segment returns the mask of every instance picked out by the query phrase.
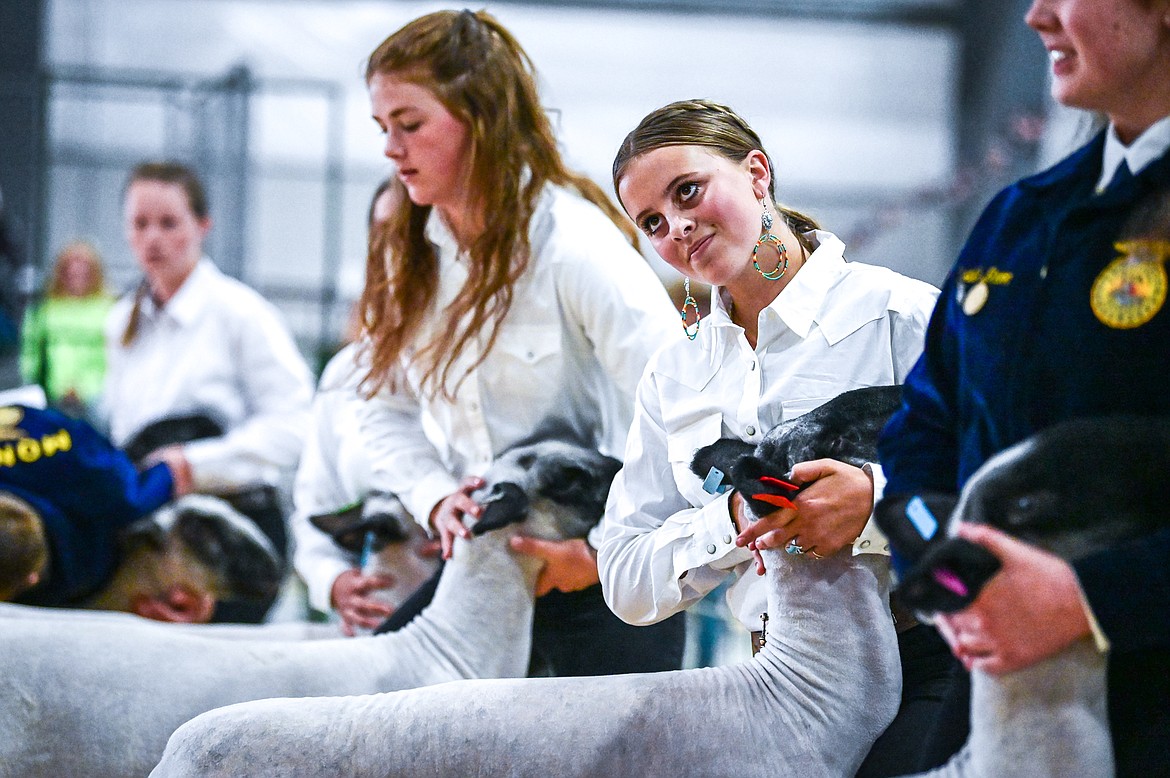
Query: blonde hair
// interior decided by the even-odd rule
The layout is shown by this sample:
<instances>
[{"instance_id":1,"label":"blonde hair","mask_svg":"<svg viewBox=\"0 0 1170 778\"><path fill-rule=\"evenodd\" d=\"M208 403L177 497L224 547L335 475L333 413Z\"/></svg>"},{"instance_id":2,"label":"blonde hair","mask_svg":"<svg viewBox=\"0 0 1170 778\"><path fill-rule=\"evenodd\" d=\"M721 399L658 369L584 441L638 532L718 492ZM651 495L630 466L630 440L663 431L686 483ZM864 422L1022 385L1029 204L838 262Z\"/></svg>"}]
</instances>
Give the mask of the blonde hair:
<instances>
[{"instance_id":1,"label":"blonde hair","mask_svg":"<svg viewBox=\"0 0 1170 778\"><path fill-rule=\"evenodd\" d=\"M29 587L29 578L34 574L42 573L48 564L48 547L42 520L33 507L23 500L7 492L0 492L0 601L9 601Z\"/></svg>"},{"instance_id":2,"label":"blonde hair","mask_svg":"<svg viewBox=\"0 0 1170 778\"><path fill-rule=\"evenodd\" d=\"M86 264L89 271L89 282L82 296L89 297L103 294L105 290L104 271L101 256L94 245L84 240L76 240L68 243L57 254L46 293L50 298L71 296L66 289L65 278L66 267L70 258L79 257Z\"/></svg>"},{"instance_id":3,"label":"blonde hair","mask_svg":"<svg viewBox=\"0 0 1170 778\"><path fill-rule=\"evenodd\" d=\"M362 385L371 392L383 385L396 386L401 377L394 367L408 351L421 367L424 392L451 397L465 376L452 376L452 368L473 337L487 331L488 343L469 370L480 364L494 345L500 324L513 303L513 287L529 265L529 226L540 193L548 183L570 187L603 210L636 247L637 231L594 181L569 170L562 160L550 122L538 99L534 66L516 39L489 13L465 11L436 12L414 20L387 38L369 56L365 74L367 83L377 74L391 74L426 88L468 129L470 150L467 202L485 221L484 231L467 245L468 279L443 316L439 331L427 343L416 344L423 322L435 302L439 281L438 257L424 233L431 209L405 199L371 241L363 292L359 303L364 327L371 337L370 372Z\"/></svg>"},{"instance_id":4,"label":"blonde hair","mask_svg":"<svg viewBox=\"0 0 1170 778\"><path fill-rule=\"evenodd\" d=\"M774 165L759 136L742 117L726 106L702 98L671 103L648 114L624 139L615 157L612 170L615 191L631 161L644 154L667 146L700 146L711 150L737 163L746 158L752 151L758 150L765 154L770 174L769 193L778 213L784 217L790 229L809 254L816 248L804 233L821 228L818 222L810 216L776 202Z\"/></svg>"}]
</instances>

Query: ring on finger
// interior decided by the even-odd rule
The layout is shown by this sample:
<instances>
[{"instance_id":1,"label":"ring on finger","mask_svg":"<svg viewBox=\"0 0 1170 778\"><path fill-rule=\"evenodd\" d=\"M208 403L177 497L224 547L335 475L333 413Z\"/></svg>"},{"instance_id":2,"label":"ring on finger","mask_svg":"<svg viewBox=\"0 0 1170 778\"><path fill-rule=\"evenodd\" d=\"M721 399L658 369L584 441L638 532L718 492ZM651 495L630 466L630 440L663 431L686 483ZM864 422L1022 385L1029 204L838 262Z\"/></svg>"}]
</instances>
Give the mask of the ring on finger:
<instances>
[{"instance_id":1,"label":"ring on finger","mask_svg":"<svg viewBox=\"0 0 1170 778\"><path fill-rule=\"evenodd\" d=\"M815 559L820 560L826 558L814 550L810 550L808 553Z\"/></svg>"}]
</instances>

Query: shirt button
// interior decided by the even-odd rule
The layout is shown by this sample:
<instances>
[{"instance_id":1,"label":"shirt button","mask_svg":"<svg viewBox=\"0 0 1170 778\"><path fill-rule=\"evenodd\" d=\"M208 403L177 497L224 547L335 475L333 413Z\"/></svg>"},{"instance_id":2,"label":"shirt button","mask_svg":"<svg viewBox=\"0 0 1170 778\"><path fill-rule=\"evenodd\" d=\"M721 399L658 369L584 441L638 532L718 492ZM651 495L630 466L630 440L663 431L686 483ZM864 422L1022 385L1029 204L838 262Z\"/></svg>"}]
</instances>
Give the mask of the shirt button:
<instances>
[{"instance_id":1,"label":"shirt button","mask_svg":"<svg viewBox=\"0 0 1170 778\"><path fill-rule=\"evenodd\" d=\"M725 535L723 538L723 542L726 544L730 544L732 541L732 537L729 535Z\"/></svg>"},{"instance_id":2,"label":"shirt button","mask_svg":"<svg viewBox=\"0 0 1170 778\"><path fill-rule=\"evenodd\" d=\"M717 548L715 544L708 544L706 549L709 554L713 554L716 552Z\"/></svg>"},{"instance_id":3,"label":"shirt button","mask_svg":"<svg viewBox=\"0 0 1170 778\"><path fill-rule=\"evenodd\" d=\"M754 371L756 369L757 363L753 360L750 364L750 371Z\"/></svg>"},{"instance_id":4,"label":"shirt button","mask_svg":"<svg viewBox=\"0 0 1170 778\"><path fill-rule=\"evenodd\" d=\"M860 544L860 548L864 549L868 548L871 544L871 540L863 540Z\"/></svg>"},{"instance_id":5,"label":"shirt button","mask_svg":"<svg viewBox=\"0 0 1170 778\"><path fill-rule=\"evenodd\" d=\"M752 436L756 434L756 429L754 426L748 425L745 430L748 436Z\"/></svg>"}]
</instances>

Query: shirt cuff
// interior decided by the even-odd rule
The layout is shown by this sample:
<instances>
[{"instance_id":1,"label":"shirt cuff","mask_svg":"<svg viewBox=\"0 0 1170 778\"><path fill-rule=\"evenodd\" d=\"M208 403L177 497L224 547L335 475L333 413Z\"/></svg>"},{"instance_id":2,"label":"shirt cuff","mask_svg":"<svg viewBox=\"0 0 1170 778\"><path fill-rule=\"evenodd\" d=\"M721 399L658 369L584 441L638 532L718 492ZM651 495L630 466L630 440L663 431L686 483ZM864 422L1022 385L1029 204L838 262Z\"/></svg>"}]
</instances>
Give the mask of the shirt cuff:
<instances>
[{"instance_id":1,"label":"shirt cuff","mask_svg":"<svg viewBox=\"0 0 1170 778\"><path fill-rule=\"evenodd\" d=\"M421 479L410 489L409 494L405 496L399 495L402 501L420 526L430 535L432 531L430 524L430 515L435 506L443 499L456 492L459 488L459 483L447 473L441 470L435 471Z\"/></svg>"},{"instance_id":2,"label":"shirt cuff","mask_svg":"<svg viewBox=\"0 0 1170 778\"><path fill-rule=\"evenodd\" d=\"M206 438L192 441L182 444L183 454L190 466L194 491L218 494L232 494L259 486L276 486L279 482L279 471L273 466L231 454L229 445L225 443L224 438Z\"/></svg>"},{"instance_id":3,"label":"shirt cuff","mask_svg":"<svg viewBox=\"0 0 1170 778\"><path fill-rule=\"evenodd\" d=\"M686 545L681 554L676 554L675 561L676 570L682 572L701 567L709 567L720 570L729 570L751 558L751 551L735 545L736 533L732 523L729 502L733 492L729 491L718 496L696 511L689 520L692 531L691 543Z\"/></svg>"},{"instance_id":4,"label":"shirt cuff","mask_svg":"<svg viewBox=\"0 0 1170 778\"><path fill-rule=\"evenodd\" d=\"M587 544L596 552L601 546L604 539L604 531L602 527L603 519L601 520L589 532L586 538Z\"/></svg>"},{"instance_id":5,"label":"shirt cuff","mask_svg":"<svg viewBox=\"0 0 1170 778\"><path fill-rule=\"evenodd\" d=\"M879 528L872 512L860 535L854 542L852 547L853 555L866 554L890 555L889 542L887 538ZM886 481L881 466L873 463L867 463L861 468L872 478L874 487L873 502L875 509L883 494Z\"/></svg>"}]
</instances>

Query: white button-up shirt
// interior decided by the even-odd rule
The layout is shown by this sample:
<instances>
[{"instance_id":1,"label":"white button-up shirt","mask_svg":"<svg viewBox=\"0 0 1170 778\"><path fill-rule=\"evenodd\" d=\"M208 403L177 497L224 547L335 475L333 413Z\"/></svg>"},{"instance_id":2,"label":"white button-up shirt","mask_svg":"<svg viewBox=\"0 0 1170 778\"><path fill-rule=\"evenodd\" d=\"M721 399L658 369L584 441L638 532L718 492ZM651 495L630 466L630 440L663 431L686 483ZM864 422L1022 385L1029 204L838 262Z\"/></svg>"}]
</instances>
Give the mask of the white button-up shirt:
<instances>
[{"instance_id":1,"label":"white button-up shirt","mask_svg":"<svg viewBox=\"0 0 1170 778\"><path fill-rule=\"evenodd\" d=\"M860 387L901 383L921 353L925 331L939 290L884 268L844 261L844 244L830 233L819 231L813 234L818 247L774 301L759 314L758 344L753 350L740 327L732 322L716 289L711 314L702 321L697 340L665 347L651 362L637 392L635 417L625 455L625 465L614 482L602 528L598 562L605 598L612 609L627 622L646 624L662 620L704 597L730 573L738 577L727 593L732 612L750 631L760 629L760 614L766 611L766 579L751 572L751 553L736 546L727 493L718 496L707 493L688 467L696 450L724 436L757 442L774 426L813 409L842 392ZM854 553L888 553L888 547L872 522L854 545ZM884 484L879 465L867 465L874 476L876 501Z\"/></svg>"},{"instance_id":2,"label":"white button-up shirt","mask_svg":"<svg viewBox=\"0 0 1170 778\"><path fill-rule=\"evenodd\" d=\"M133 306L133 294L120 300L112 310L106 327L108 359L104 401L112 439L120 446L146 425L168 416L205 412L226 428L225 436L186 443L183 450L191 466L196 491L228 493L256 485L289 486L301 451L312 395L312 375L276 308L248 286L222 273L204 257L164 307L155 306L149 296L142 301L139 334L128 347L120 342Z\"/></svg>"},{"instance_id":3,"label":"white button-up shirt","mask_svg":"<svg viewBox=\"0 0 1170 778\"><path fill-rule=\"evenodd\" d=\"M597 207L565 189L551 186L544 191L530 225L531 258L527 270L515 285L512 305L500 327L494 347L460 385L453 400L420 392L421 368L404 362L407 380L399 392L381 391L366 407L362 427L370 448L375 486L396 494L424 527L435 504L457 489L462 476L483 474L496 456L548 423L565 427L612 456L620 456L633 411L633 391L652 352L662 344L683 339L679 317L657 276L616 227ZM426 233L437 248L440 278L437 299L423 333L423 343L466 280L466 268L457 243L436 212L431 214ZM461 377L487 346L483 332L468 343L451 376Z\"/></svg>"},{"instance_id":4,"label":"white button-up shirt","mask_svg":"<svg viewBox=\"0 0 1170 778\"><path fill-rule=\"evenodd\" d=\"M332 608L332 587L339 574L360 565L357 556L338 546L328 534L313 526L309 520L311 516L340 511L366 497L370 480L369 458L360 431L359 420L364 401L358 391L367 368L359 359L361 352L356 344L350 344L336 354L323 369L313 402L312 418L295 479L290 530L294 543L293 565L307 587L310 605L320 611L329 612Z\"/></svg>"}]
</instances>

